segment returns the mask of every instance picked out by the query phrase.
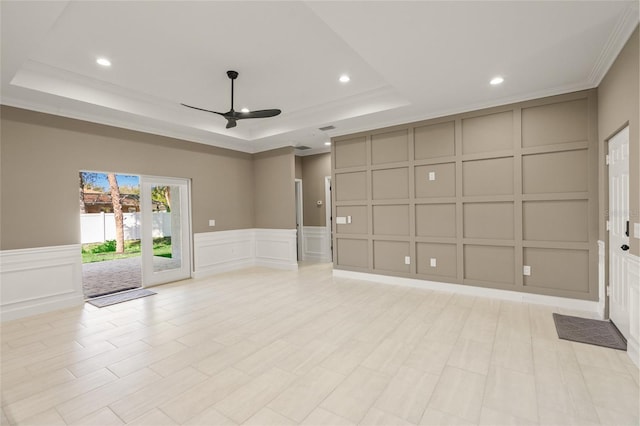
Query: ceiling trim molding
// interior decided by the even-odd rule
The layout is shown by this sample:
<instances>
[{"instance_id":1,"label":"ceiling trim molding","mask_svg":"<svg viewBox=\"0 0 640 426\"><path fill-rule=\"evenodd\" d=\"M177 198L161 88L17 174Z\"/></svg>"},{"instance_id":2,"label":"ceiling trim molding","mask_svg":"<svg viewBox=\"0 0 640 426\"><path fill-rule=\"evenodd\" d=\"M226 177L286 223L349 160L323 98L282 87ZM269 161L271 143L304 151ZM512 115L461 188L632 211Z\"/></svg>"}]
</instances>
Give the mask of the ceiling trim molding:
<instances>
[{"instance_id":1,"label":"ceiling trim molding","mask_svg":"<svg viewBox=\"0 0 640 426\"><path fill-rule=\"evenodd\" d=\"M589 75L588 80L594 87L598 86L616 59L633 32L639 23L639 8L638 3L633 3L626 8L625 12L619 19L609 36Z\"/></svg>"},{"instance_id":2,"label":"ceiling trim molding","mask_svg":"<svg viewBox=\"0 0 640 426\"><path fill-rule=\"evenodd\" d=\"M0 104L12 107L24 109L77 120L129 130L191 142L199 143L220 148L232 150L250 154L254 153L253 148L246 143L241 141L235 142L227 142L218 140L213 141L209 138L178 131L162 128L158 126L135 123L129 120L122 120L102 115L89 114L67 109L62 109L39 103L23 101L5 96L0 99Z\"/></svg>"},{"instance_id":3,"label":"ceiling trim molding","mask_svg":"<svg viewBox=\"0 0 640 426\"><path fill-rule=\"evenodd\" d=\"M530 94L503 98L486 102L481 102L457 108L441 110L426 114L418 114L390 120L380 121L375 127L367 126L360 126L342 131L332 131L331 138L340 137L348 135L382 129L389 127L408 124L428 120L439 118L497 107L505 106L511 104L533 100L591 89L597 87L587 82L582 83L562 86L555 88L538 91Z\"/></svg>"},{"instance_id":4,"label":"ceiling trim molding","mask_svg":"<svg viewBox=\"0 0 640 426\"><path fill-rule=\"evenodd\" d=\"M331 151L331 147L329 146L325 146L327 147L324 147L312 149L301 151L295 153L296 156L303 157L313 155L326 153L330 153Z\"/></svg>"}]
</instances>

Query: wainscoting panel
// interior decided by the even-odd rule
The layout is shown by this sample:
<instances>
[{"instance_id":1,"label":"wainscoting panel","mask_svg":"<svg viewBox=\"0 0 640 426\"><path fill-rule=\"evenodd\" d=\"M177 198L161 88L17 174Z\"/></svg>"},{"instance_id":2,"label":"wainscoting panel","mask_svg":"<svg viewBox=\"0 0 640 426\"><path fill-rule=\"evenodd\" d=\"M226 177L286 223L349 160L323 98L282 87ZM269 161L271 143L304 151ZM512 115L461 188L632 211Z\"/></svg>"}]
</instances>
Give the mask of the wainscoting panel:
<instances>
[{"instance_id":1,"label":"wainscoting panel","mask_svg":"<svg viewBox=\"0 0 640 426\"><path fill-rule=\"evenodd\" d=\"M0 314L2 321L10 320L64 308L81 305L84 301L82 290L82 271L81 248L79 244L71 245L0 251L0 275L2 283L0 294Z\"/></svg>"},{"instance_id":2,"label":"wainscoting panel","mask_svg":"<svg viewBox=\"0 0 640 426\"><path fill-rule=\"evenodd\" d=\"M203 233L194 233L194 277L200 277L248 267L258 265L282 269L297 270L296 251L296 230L264 229L245 229Z\"/></svg>"},{"instance_id":3,"label":"wainscoting panel","mask_svg":"<svg viewBox=\"0 0 640 426\"><path fill-rule=\"evenodd\" d=\"M303 229L303 260L307 261L324 262L331 262L331 240L330 233L327 227L317 226L305 226Z\"/></svg>"},{"instance_id":4,"label":"wainscoting panel","mask_svg":"<svg viewBox=\"0 0 640 426\"><path fill-rule=\"evenodd\" d=\"M627 259L628 263L627 268L629 288L629 295L630 335L627 343L628 349L628 354L636 366L640 368L640 257L629 254Z\"/></svg>"}]
</instances>

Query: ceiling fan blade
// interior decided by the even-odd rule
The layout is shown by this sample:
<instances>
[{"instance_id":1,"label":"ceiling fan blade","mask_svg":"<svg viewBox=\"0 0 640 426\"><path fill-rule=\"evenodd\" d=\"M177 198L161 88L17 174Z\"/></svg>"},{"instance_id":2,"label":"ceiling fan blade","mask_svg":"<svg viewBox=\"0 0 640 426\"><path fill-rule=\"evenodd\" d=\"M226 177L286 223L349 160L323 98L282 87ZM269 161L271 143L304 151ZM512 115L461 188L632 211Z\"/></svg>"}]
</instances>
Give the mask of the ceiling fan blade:
<instances>
[{"instance_id":1,"label":"ceiling fan blade","mask_svg":"<svg viewBox=\"0 0 640 426\"><path fill-rule=\"evenodd\" d=\"M185 106L186 107L202 111L217 114L223 116L226 114L214 111L201 108L181 103L181 105Z\"/></svg>"},{"instance_id":2,"label":"ceiling fan blade","mask_svg":"<svg viewBox=\"0 0 640 426\"><path fill-rule=\"evenodd\" d=\"M227 122L226 129L232 128L236 127L237 124L236 119L228 118L227 117Z\"/></svg>"},{"instance_id":3,"label":"ceiling fan blade","mask_svg":"<svg viewBox=\"0 0 640 426\"><path fill-rule=\"evenodd\" d=\"M267 109L269 110L264 110L252 111L245 113L240 113L238 118L240 119L251 118L264 118L273 117L278 115L282 112L281 111L280 109Z\"/></svg>"}]
</instances>

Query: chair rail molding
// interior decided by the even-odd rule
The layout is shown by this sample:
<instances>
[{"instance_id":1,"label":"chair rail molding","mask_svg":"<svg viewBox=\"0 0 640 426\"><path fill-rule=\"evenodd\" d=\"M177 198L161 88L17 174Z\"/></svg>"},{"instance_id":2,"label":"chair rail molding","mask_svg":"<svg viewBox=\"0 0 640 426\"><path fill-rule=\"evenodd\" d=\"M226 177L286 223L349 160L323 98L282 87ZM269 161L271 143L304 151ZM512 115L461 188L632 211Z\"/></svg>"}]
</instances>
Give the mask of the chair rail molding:
<instances>
[{"instance_id":1,"label":"chair rail molding","mask_svg":"<svg viewBox=\"0 0 640 426\"><path fill-rule=\"evenodd\" d=\"M0 294L0 316L2 321L11 320L74 306L80 306L85 302L82 290L82 269L81 248L79 244L0 251L0 276L2 283Z\"/></svg>"}]
</instances>

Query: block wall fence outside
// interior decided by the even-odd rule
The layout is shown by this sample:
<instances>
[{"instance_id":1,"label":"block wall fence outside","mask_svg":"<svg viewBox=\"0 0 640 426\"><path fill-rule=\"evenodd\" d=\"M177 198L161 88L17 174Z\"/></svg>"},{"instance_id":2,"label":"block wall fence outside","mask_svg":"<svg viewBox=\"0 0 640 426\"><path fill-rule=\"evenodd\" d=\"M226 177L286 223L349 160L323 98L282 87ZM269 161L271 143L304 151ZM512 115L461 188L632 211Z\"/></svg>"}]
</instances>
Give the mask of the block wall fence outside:
<instances>
[{"instance_id":1,"label":"block wall fence outside","mask_svg":"<svg viewBox=\"0 0 640 426\"><path fill-rule=\"evenodd\" d=\"M594 301L598 299L598 274L597 111L596 90L588 90L345 136L332 138L333 217L352 216L351 224L334 224L334 269L459 284ZM531 275L523 276L523 265L531 266ZM404 263L405 256L412 258L409 265Z\"/></svg>"}]
</instances>

